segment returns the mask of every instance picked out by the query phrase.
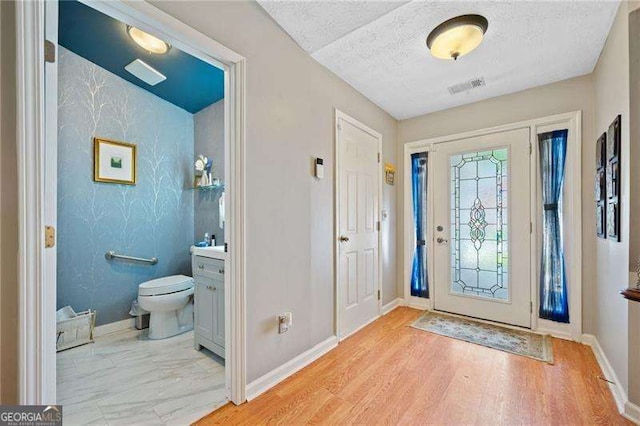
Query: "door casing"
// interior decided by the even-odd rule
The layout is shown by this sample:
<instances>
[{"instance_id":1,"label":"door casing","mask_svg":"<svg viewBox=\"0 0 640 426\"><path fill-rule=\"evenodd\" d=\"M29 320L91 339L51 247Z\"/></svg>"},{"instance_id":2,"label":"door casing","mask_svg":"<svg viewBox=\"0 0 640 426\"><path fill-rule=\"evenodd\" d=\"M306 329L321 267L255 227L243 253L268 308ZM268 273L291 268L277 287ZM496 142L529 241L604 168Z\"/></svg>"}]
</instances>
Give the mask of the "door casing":
<instances>
[{"instance_id":1,"label":"door casing","mask_svg":"<svg viewBox=\"0 0 640 426\"><path fill-rule=\"evenodd\" d=\"M17 91L17 127L19 218L18 277L19 292L18 369L19 403L24 405L39 404L56 404L55 312L56 308L55 250L46 249L42 235L45 224L56 224L56 166L57 102L57 62L46 68L43 55L45 39L56 41L58 1L16 2ZM225 285L231 290L226 293L226 304L232 308L226 311L226 377L228 398L237 405L245 401L246 376L245 251L245 86L245 58L148 3L140 2L80 0L101 12L160 37L183 51L214 64L225 71L225 119L225 163L231 165L224 173L229 194L227 203L229 258Z\"/></svg>"},{"instance_id":2,"label":"door casing","mask_svg":"<svg viewBox=\"0 0 640 426\"><path fill-rule=\"evenodd\" d=\"M532 153L530 158L532 175L531 184L531 214L533 235L538 236L541 231L540 211L542 207L538 195L539 177L537 135L553 129L565 128L569 129L569 134L565 172L565 193L563 211L565 219L565 235L571 235L565 241L565 262L568 282L569 304L571 323L565 324L538 318L540 247L538 238L531 238L531 300L533 304L531 315L531 329L537 332L550 334L555 337L578 341L582 338L582 165L581 161L582 141L582 111L575 111L460 133L410 142L404 144L403 177L403 213L401 234L403 238L401 250L401 262L404 293L403 304L419 309L433 310L433 298L422 299L411 296L410 290L411 274L411 264L415 242L413 223L411 177L411 153L436 151L439 144L457 140L523 128L529 128ZM428 191L428 238L433 244L433 215L430 210L433 203L432 191ZM429 282L432 283L433 257L427 259L429 274ZM433 182L432 168L428 168L428 182Z\"/></svg>"},{"instance_id":3,"label":"door casing","mask_svg":"<svg viewBox=\"0 0 640 426\"><path fill-rule=\"evenodd\" d=\"M334 197L334 278L336 283L335 292L335 335L339 342L349 336L340 334L341 314L340 312L342 288L339 275L339 256L340 244L339 239L340 233L339 224L340 192L339 171L341 166L340 162L338 128L340 119L344 120L375 137L378 141L378 151L380 160L378 164L377 186L379 201L377 215L377 219L380 224L378 232L378 252L377 267L378 271L377 290L380 295L378 302L378 314L372 321L380 317L382 309L383 292L382 291L382 257L380 252L382 245L381 218L382 196L382 168L381 164L382 150L382 135L378 132L365 125L352 117L335 108L334 141L335 139ZM348 335L351 335L368 324L365 324L359 328L353 331Z\"/></svg>"}]
</instances>

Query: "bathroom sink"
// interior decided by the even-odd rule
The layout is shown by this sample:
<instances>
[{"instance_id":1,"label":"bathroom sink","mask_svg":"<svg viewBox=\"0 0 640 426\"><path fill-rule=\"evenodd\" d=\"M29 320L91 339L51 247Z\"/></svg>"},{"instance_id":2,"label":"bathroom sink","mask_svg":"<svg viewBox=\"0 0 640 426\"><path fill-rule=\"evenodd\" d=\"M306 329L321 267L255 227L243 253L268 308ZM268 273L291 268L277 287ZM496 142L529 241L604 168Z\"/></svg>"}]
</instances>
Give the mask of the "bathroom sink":
<instances>
[{"instance_id":1,"label":"bathroom sink","mask_svg":"<svg viewBox=\"0 0 640 426\"><path fill-rule=\"evenodd\" d=\"M192 246L190 250L193 255L206 257L218 259L222 260L226 260L227 254L224 250L224 244L219 246L200 247Z\"/></svg>"}]
</instances>

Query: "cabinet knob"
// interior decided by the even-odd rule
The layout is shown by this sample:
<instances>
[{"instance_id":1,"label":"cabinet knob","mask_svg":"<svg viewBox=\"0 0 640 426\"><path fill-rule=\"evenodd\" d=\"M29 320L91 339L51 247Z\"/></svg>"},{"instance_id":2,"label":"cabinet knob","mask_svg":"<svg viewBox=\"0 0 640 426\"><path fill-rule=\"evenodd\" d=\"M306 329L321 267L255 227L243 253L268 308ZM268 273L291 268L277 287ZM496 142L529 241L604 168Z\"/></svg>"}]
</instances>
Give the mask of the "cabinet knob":
<instances>
[{"instance_id":1,"label":"cabinet knob","mask_svg":"<svg viewBox=\"0 0 640 426\"><path fill-rule=\"evenodd\" d=\"M204 270L204 266L205 265L201 264L199 266L198 264L198 269L203 270Z\"/></svg>"},{"instance_id":2,"label":"cabinet knob","mask_svg":"<svg viewBox=\"0 0 640 426\"><path fill-rule=\"evenodd\" d=\"M224 274L224 269L219 269L219 273L222 274Z\"/></svg>"}]
</instances>

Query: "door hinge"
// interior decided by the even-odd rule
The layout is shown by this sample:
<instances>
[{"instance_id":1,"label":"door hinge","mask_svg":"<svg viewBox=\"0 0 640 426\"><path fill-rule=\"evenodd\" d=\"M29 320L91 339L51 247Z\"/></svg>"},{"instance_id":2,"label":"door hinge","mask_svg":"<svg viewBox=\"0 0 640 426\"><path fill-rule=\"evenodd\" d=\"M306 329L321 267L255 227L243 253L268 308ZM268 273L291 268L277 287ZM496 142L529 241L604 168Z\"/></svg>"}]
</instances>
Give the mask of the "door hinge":
<instances>
[{"instance_id":1,"label":"door hinge","mask_svg":"<svg viewBox=\"0 0 640 426\"><path fill-rule=\"evenodd\" d=\"M377 221L376 225L377 231L380 231L381 227L381 222L379 221Z\"/></svg>"},{"instance_id":2,"label":"door hinge","mask_svg":"<svg viewBox=\"0 0 640 426\"><path fill-rule=\"evenodd\" d=\"M529 151L530 156L532 153L532 145L531 142L529 148L530 146L530 151L529 149L530 153Z\"/></svg>"},{"instance_id":3,"label":"door hinge","mask_svg":"<svg viewBox=\"0 0 640 426\"><path fill-rule=\"evenodd\" d=\"M530 222L530 234L532 234L532 222Z\"/></svg>"},{"instance_id":4,"label":"door hinge","mask_svg":"<svg viewBox=\"0 0 640 426\"><path fill-rule=\"evenodd\" d=\"M531 300L530 305L530 313L533 313L533 303Z\"/></svg>"},{"instance_id":5,"label":"door hinge","mask_svg":"<svg viewBox=\"0 0 640 426\"><path fill-rule=\"evenodd\" d=\"M381 161L381 153L378 153L377 156L378 163L382 162Z\"/></svg>"},{"instance_id":6,"label":"door hinge","mask_svg":"<svg viewBox=\"0 0 640 426\"><path fill-rule=\"evenodd\" d=\"M51 248L55 246L55 228L52 226L48 226L48 224L45 228L44 236L45 238L45 248Z\"/></svg>"},{"instance_id":7,"label":"door hinge","mask_svg":"<svg viewBox=\"0 0 640 426\"><path fill-rule=\"evenodd\" d=\"M45 62L50 63L55 63L56 59L56 47L54 43L48 40L45 40L44 47L44 56Z\"/></svg>"},{"instance_id":8,"label":"door hinge","mask_svg":"<svg viewBox=\"0 0 640 426\"><path fill-rule=\"evenodd\" d=\"M381 298L381 292L379 289L377 293L378 300L382 299Z\"/></svg>"},{"instance_id":9,"label":"door hinge","mask_svg":"<svg viewBox=\"0 0 640 426\"><path fill-rule=\"evenodd\" d=\"M224 252L227 253L228 251L228 243L225 242L224 245Z\"/></svg>"}]
</instances>

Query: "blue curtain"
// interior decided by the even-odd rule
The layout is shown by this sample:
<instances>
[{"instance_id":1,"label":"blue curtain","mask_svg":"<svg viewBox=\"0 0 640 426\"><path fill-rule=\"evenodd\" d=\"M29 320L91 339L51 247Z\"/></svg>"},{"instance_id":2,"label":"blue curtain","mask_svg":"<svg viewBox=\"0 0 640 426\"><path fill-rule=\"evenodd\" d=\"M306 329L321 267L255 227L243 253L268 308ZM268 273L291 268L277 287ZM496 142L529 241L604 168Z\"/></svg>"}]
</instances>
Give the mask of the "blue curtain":
<instances>
[{"instance_id":1,"label":"blue curtain","mask_svg":"<svg viewBox=\"0 0 640 426\"><path fill-rule=\"evenodd\" d=\"M414 253L412 268L411 287L411 295L416 297L427 298L429 297L428 281L426 259L426 203L427 199L426 195L427 175L427 152L414 154L411 156L412 172L412 190L414 221L416 234L416 249Z\"/></svg>"},{"instance_id":2,"label":"blue curtain","mask_svg":"<svg viewBox=\"0 0 640 426\"><path fill-rule=\"evenodd\" d=\"M539 146L542 187L542 200L544 205L543 218L543 224L542 255L540 281L540 296L539 317L558 322L569 323L569 316L566 277L564 262L562 228L562 195L568 130L559 130L539 135Z\"/></svg>"}]
</instances>

